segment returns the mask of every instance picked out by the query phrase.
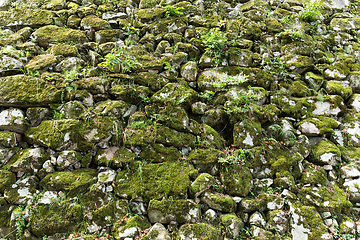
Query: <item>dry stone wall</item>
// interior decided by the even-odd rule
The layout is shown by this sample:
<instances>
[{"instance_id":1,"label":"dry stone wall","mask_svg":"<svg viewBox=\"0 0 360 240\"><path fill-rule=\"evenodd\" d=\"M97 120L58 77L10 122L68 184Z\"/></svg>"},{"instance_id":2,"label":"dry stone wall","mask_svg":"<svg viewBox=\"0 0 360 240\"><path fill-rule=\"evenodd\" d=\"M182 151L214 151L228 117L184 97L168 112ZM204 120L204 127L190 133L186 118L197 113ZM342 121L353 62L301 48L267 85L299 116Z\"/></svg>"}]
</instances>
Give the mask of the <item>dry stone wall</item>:
<instances>
[{"instance_id":1,"label":"dry stone wall","mask_svg":"<svg viewBox=\"0 0 360 240\"><path fill-rule=\"evenodd\" d=\"M2 0L0 7L0 239L109 239L180 240L275 239L312 240L360 239L360 34L360 2L356 0L269 0L237 0L233 1L201 0L185 1L173 0Z\"/></svg>"}]
</instances>

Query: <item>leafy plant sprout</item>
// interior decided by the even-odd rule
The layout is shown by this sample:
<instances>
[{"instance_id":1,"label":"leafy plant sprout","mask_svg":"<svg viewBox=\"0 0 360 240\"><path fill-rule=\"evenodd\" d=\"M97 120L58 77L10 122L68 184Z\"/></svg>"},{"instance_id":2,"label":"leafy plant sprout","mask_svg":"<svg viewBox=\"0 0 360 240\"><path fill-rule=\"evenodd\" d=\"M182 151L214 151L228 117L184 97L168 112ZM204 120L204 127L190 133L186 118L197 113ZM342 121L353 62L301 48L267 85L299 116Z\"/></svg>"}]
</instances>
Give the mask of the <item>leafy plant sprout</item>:
<instances>
[{"instance_id":1,"label":"leafy plant sprout","mask_svg":"<svg viewBox=\"0 0 360 240\"><path fill-rule=\"evenodd\" d=\"M213 56L213 60L216 66L219 66L221 58L227 55L227 51L228 49L226 44L228 40L224 33L217 29L212 31L211 31L201 37L203 45L206 47L206 53L207 53L211 56Z\"/></svg>"},{"instance_id":2,"label":"leafy plant sprout","mask_svg":"<svg viewBox=\"0 0 360 240\"><path fill-rule=\"evenodd\" d=\"M138 69L142 65L133 57L128 55L124 47L119 47L111 50L111 52L106 55L103 62L98 65L110 71L124 73L134 70Z\"/></svg>"},{"instance_id":3,"label":"leafy plant sprout","mask_svg":"<svg viewBox=\"0 0 360 240\"><path fill-rule=\"evenodd\" d=\"M313 0L306 2L303 4L304 8L300 13L300 19L304 21L311 22L317 20L322 17L321 12L323 9L322 4L322 0Z\"/></svg>"}]
</instances>

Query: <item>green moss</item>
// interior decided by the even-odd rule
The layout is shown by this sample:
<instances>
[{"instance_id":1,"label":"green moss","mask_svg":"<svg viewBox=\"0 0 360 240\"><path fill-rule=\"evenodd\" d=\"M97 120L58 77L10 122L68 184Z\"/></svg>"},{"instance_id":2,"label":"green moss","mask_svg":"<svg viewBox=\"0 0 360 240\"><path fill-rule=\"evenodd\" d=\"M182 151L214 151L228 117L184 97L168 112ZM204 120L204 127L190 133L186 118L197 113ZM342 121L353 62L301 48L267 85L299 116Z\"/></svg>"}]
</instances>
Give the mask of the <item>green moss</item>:
<instances>
[{"instance_id":1,"label":"green moss","mask_svg":"<svg viewBox=\"0 0 360 240\"><path fill-rule=\"evenodd\" d=\"M334 133L334 130L332 129L336 129L339 125L339 122L331 118L324 116L315 116L317 117L310 118L303 120L296 124L297 127L301 126L302 123L309 122L315 124L318 129L320 130L320 134L322 135L325 134L329 134L327 135Z\"/></svg>"},{"instance_id":2,"label":"green moss","mask_svg":"<svg viewBox=\"0 0 360 240\"><path fill-rule=\"evenodd\" d=\"M50 47L47 51L50 54L52 54L56 56L59 55L61 55L65 57L77 57L79 54L78 50L75 46L66 44L59 43L61 44L56 44Z\"/></svg>"},{"instance_id":3,"label":"green moss","mask_svg":"<svg viewBox=\"0 0 360 240\"><path fill-rule=\"evenodd\" d=\"M0 147L11 148L15 147L16 145L16 141L15 134L11 132L0 132Z\"/></svg>"},{"instance_id":4,"label":"green moss","mask_svg":"<svg viewBox=\"0 0 360 240\"><path fill-rule=\"evenodd\" d=\"M208 204L211 208L225 212L234 212L237 206L235 201L228 195L221 194L216 192L213 193L209 192L205 192L204 196L201 198L201 202Z\"/></svg>"},{"instance_id":5,"label":"green moss","mask_svg":"<svg viewBox=\"0 0 360 240\"><path fill-rule=\"evenodd\" d=\"M48 47L50 43L51 44L58 43L82 43L87 42L87 39L84 31L63 28L53 25L49 25L42 27L37 30L33 33L35 40L39 45L43 47Z\"/></svg>"},{"instance_id":6,"label":"green moss","mask_svg":"<svg viewBox=\"0 0 360 240\"><path fill-rule=\"evenodd\" d=\"M160 201L156 200L151 200L148 207L149 215L151 215L151 211L152 212L157 215L158 210L166 219L166 216L171 215L175 216L175 221L181 224L189 222L189 215L191 215L191 222L196 222L200 220L200 208L198 204L189 200L185 200L181 199L177 200L168 200L164 199ZM196 214L191 214L191 211L196 211ZM152 221L151 217L149 221Z\"/></svg>"},{"instance_id":7,"label":"green moss","mask_svg":"<svg viewBox=\"0 0 360 240\"><path fill-rule=\"evenodd\" d=\"M158 74L150 72L144 72L137 74L135 78L134 79L135 83L148 87L149 87L149 89L153 91L157 91L161 89L162 87L168 83L168 79L167 79L163 77Z\"/></svg>"},{"instance_id":8,"label":"green moss","mask_svg":"<svg viewBox=\"0 0 360 240\"><path fill-rule=\"evenodd\" d=\"M169 104L173 105L178 106L178 105L184 107L185 110L190 109L191 104L195 102L197 99L197 92L192 89L189 87L181 84L173 83L168 83L159 91L154 94L151 98L151 102L160 105L169 105Z\"/></svg>"},{"instance_id":9,"label":"green moss","mask_svg":"<svg viewBox=\"0 0 360 240\"><path fill-rule=\"evenodd\" d=\"M213 176L207 173L203 173L199 175L191 185L189 189L189 191L190 195L195 196L197 193L202 192L207 189L210 189L212 185L214 185L216 182Z\"/></svg>"},{"instance_id":10,"label":"green moss","mask_svg":"<svg viewBox=\"0 0 360 240\"><path fill-rule=\"evenodd\" d=\"M344 86L341 82L335 81L327 81L325 88L328 94L333 95L339 95L345 100L347 100L352 94L352 88L348 87L344 87Z\"/></svg>"},{"instance_id":11,"label":"green moss","mask_svg":"<svg viewBox=\"0 0 360 240\"><path fill-rule=\"evenodd\" d=\"M149 88L144 86L139 86L135 84L131 84L133 85L116 85L110 89L110 93L118 99L122 100L126 102L129 102L133 104L137 104L149 96L150 92Z\"/></svg>"},{"instance_id":12,"label":"green moss","mask_svg":"<svg viewBox=\"0 0 360 240\"><path fill-rule=\"evenodd\" d=\"M194 147L195 145L196 137L193 135L189 133L178 132L178 131L172 129L165 126L160 126L157 130L156 142L161 143L165 145L177 147Z\"/></svg>"},{"instance_id":13,"label":"green moss","mask_svg":"<svg viewBox=\"0 0 360 240\"><path fill-rule=\"evenodd\" d=\"M152 144L150 145L149 145L139 154L143 159L148 160L151 162L156 163L170 161L176 161L180 159L181 158L181 154L178 149L172 146L168 147L166 147L161 144Z\"/></svg>"},{"instance_id":14,"label":"green moss","mask_svg":"<svg viewBox=\"0 0 360 240\"><path fill-rule=\"evenodd\" d=\"M44 121L37 127L32 127L28 129L25 133L26 138L43 146L45 146L55 150L61 148L65 144L67 139L71 140L74 139L78 129L80 128L81 124L78 120L70 119L65 119L63 120L52 120Z\"/></svg>"},{"instance_id":15,"label":"green moss","mask_svg":"<svg viewBox=\"0 0 360 240\"><path fill-rule=\"evenodd\" d=\"M321 211L328 211L336 215L343 213L346 214L351 210L352 204L348 199L344 191L345 190L340 189L337 185L331 184L331 185L315 187L305 187L300 189L298 195L301 201L306 205L312 205Z\"/></svg>"},{"instance_id":16,"label":"green moss","mask_svg":"<svg viewBox=\"0 0 360 240\"><path fill-rule=\"evenodd\" d=\"M211 148L209 149L198 149L190 152L189 156L188 154L188 159L195 167L197 169L201 172L207 172L211 174L214 167L219 168L217 167L218 163L218 159L221 158L225 158L225 153L221 151L216 149Z\"/></svg>"},{"instance_id":17,"label":"green moss","mask_svg":"<svg viewBox=\"0 0 360 240\"><path fill-rule=\"evenodd\" d=\"M142 9L135 11L135 14L137 17L145 22L156 18L162 18L160 17L164 16L165 10L162 8L145 8L147 9Z\"/></svg>"},{"instance_id":18,"label":"green moss","mask_svg":"<svg viewBox=\"0 0 360 240\"><path fill-rule=\"evenodd\" d=\"M100 30L107 29L111 27L109 23L107 21L100 18L95 15L89 15L82 18L80 25L85 29L91 29Z\"/></svg>"},{"instance_id":19,"label":"green moss","mask_svg":"<svg viewBox=\"0 0 360 240\"><path fill-rule=\"evenodd\" d=\"M339 148L333 143L326 139L319 142L315 145L311 147L311 157L312 155L311 161L314 161L315 163L326 164L336 165L337 163L341 161L341 152ZM324 155L325 157L322 156Z\"/></svg>"},{"instance_id":20,"label":"green moss","mask_svg":"<svg viewBox=\"0 0 360 240\"><path fill-rule=\"evenodd\" d=\"M147 202L151 199L160 199L163 197L173 196L175 198L185 198L190 182L188 174L192 169L190 165L179 162L166 162L162 164L152 164L144 165L140 163L138 168L122 171L118 173L115 184L116 186L114 190L117 195L130 199L142 199Z\"/></svg>"},{"instance_id":21,"label":"green moss","mask_svg":"<svg viewBox=\"0 0 360 240\"><path fill-rule=\"evenodd\" d=\"M0 193L3 194L5 189L10 187L14 182L15 184L16 178L15 174L9 171L5 170L0 170Z\"/></svg>"},{"instance_id":22,"label":"green moss","mask_svg":"<svg viewBox=\"0 0 360 240\"><path fill-rule=\"evenodd\" d=\"M192 236L192 238L195 238L205 240L220 240L221 238L219 231L215 228L205 223L201 223L197 224L185 224L180 227L179 232L176 237L176 240L186 239L185 238L185 237Z\"/></svg>"},{"instance_id":23,"label":"green moss","mask_svg":"<svg viewBox=\"0 0 360 240\"><path fill-rule=\"evenodd\" d=\"M101 166L105 166L110 167L114 169L117 169L121 167L125 167L131 165L133 165L135 154L130 150L126 148L122 147L120 148L116 147L112 147L104 150L99 150L97 154L94 159L95 163Z\"/></svg>"},{"instance_id":24,"label":"green moss","mask_svg":"<svg viewBox=\"0 0 360 240\"><path fill-rule=\"evenodd\" d=\"M66 233L74 231L78 229L78 225L82 218L81 209L81 205L77 204L64 203L59 205L55 204L49 205L40 205L35 208L30 225L29 229L34 235L38 237L42 237L46 235L52 235L56 233Z\"/></svg>"},{"instance_id":25,"label":"green moss","mask_svg":"<svg viewBox=\"0 0 360 240\"><path fill-rule=\"evenodd\" d=\"M97 181L97 171L94 169L81 169L71 172L58 172L52 173L46 176L41 180L40 185L44 188L51 191L66 191L68 197L72 197L85 192L89 186Z\"/></svg>"},{"instance_id":26,"label":"green moss","mask_svg":"<svg viewBox=\"0 0 360 240\"><path fill-rule=\"evenodd\" d=\"M306 86L304 82L302 81L297 81L293 82L289 90L290 90L291 95L297 97L304 97L314 95L314 92Z\"/></svg>"},{"instance_id":27,"label":"green moss","mask_svg":"<svg viewBox=\"0 0 360 240\"><path fill-rule=\"evenodd\" d=\"M304 184L310 184L315 185L320 184L323 186L327 186L328 184L327 174L323 168L312 167L311 165L306 168L302 175L301 182Z\"/></svg>"},{"instance_id":28,"label":"green moss","mask_svg":"<svg viewBox=\"0 0 360 240\"><path fill-rule=\"evenodd\" d=\"M33 149L27 148L29 149L25 149L18 152L11 158L9 162L2 167L2 169L6 169L15 172L19 172L19 171L27 173L35 173L42 168L44 162L50 158L50 156L46 154L44 150L37 148L39 149Z\"/></svg>"},{"instance_id":29,"label":"green moss","mask_svg":"<svg viewBox=\"0 0 360 240\"><path fill-rule=\"evenodd\" d=\"M232 196L241 196L245 197L249 192L252 186L252 179L253 181L252 175L249 169L249 168L239 165L233 164L229 166L223 166L220 171L221 182L223 183L224 187L226 193Z\"/></svg>"},{"instance_id":30,"label":"green moss","mask_svg":"<svg viewBox=\"0 0 360 240\"><path fill-rule=\"evenodd\" d=\"M118 220L123 218L128 212L128 204L126 200L119 200L107 204L102 206L94 211L87 214L86 214L84 218L87 223L87 229L92 232L111 225L115 223Z\"/></svg>"},{"instance_id":31,"label":"green moss","mask_svg":"<svg viewBox=\"0 0 360 240\"><path fill-rule=\"evenodd\" d=\"M251 148L260 145L261 137L261 126L260 122L254 121L251 119L247 119L234 125L233 135L234 141L233 145L236 147L243 148Z\"/></svg>"},{"instance_id":32,"label":"green moss","mask_svg":"<svg viewBox=\"0 0 360 240\"><path fill-rule=\"evenodd\" d=\"M15 8L8 11L1 11L0 14L0 25L3 26L28 26L34 28L46 25L49 25L53 23L53 19L56 15L55 12L51 11L37 9L25 8L17 9L19 8Z\"/></svg>"},{"instance_id":33,"label":"green moss","mask_svg":"<svg viewBox=\"0 0 360 240\"><path fill-rule=\"evenodd\" d=\"M9 105L14 106L20 105L23 107L31 106L35 105L40 106L46 106L51 103L56 103L60 101L61 92L53 86L49 85L42 79L23 75L16 75L12 76L0 78L0 101L3 106Z\"/></svg>"}]
</instances>

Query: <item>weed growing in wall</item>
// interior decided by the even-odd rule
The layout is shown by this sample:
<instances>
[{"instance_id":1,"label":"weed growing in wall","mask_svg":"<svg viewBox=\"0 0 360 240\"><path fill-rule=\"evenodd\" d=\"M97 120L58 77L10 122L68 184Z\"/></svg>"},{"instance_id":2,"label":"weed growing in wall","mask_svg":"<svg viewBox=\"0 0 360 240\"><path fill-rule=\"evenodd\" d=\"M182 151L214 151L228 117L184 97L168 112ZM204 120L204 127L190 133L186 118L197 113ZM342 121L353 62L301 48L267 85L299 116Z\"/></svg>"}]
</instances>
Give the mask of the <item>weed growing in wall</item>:
<instances>
[{"instance_id":1,"label":"weed growing in wall","mask_svg":"<svg viewBox=\"0 0 360 240\"><path fill-rule=\"evenodd\" d=\"M124 73L133 71L139 68L142 65L132 57L128 55L124 47L119 47L111 50L111 52L106 55L103 62L98 65L110 71Z\"/></svg>"},{"instance_id":2,"label":"weed growing in wall","mask_svg":"<svg viewBox=\"0 0 360 240\"><path fill-rule=\"evenodd\" d=\"M313 0L306 2L303 4L304 8L300 13L300 19L304 21L311 22L316 20L320 18L321 16L321 12L323 9L321 0Z\"/></svg>"},{"instance_id":3,"label":"weed growing in wall","mask_svg":"<svg viewBox=\"0 0 360 240\"><path fill-rule=\"evenodd\" d=\"M219 66L221 58L227 55L227 47L226 42L227 44L227 38L224 33L218 30L213 30L206 34L201 37L203 45L206 47L206 53L207 53L211 56L213 56L213 60L216 66Z\"/></svg>"}]
</instances>

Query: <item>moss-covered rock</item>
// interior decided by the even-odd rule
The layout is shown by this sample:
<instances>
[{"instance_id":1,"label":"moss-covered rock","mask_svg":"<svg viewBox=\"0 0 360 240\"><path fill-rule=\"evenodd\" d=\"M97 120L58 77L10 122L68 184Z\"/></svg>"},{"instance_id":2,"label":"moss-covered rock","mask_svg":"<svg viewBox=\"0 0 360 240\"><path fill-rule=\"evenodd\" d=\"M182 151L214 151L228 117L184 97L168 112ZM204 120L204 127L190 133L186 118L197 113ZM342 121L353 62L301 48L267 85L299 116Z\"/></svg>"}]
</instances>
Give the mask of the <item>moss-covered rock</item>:
<instances>
[{"instance_id":1,"label":"moss-covered rock","mask_svg":"<svg viewBox=\"0 0 360 240\"><path fill-rule=\"evenodd\" d=\"M88 15L81 20L80 24L81 28L87 30L91 29L98 30L102 30L110 28L110 24L107 21L100 18L95 15Z\"/></svg>"},{"instance_id":2,"label":"moss-covered rock","mask_svg":"<svg viewBox=\"0 0 360 240\"><path fill-rule=\"evenodd\" d=\"M114 224L112 228L112 235L113 235L115 239L119 240L126 239L133 236L138 236L141 232L145 230L151 226L147 219L141 216L137 215L132 217L131 217L123 222L119 222L119 221Z\"/></svg>"},{"instance_id":3,"label":"moss-covered rock","mask_svg":"<svg viewBox=\"0 0 360 240\"><path fill-rule=\"evenodd\" d=\"M84 31L63 28L53 25L48 25L43 27L42 27L35 31L32 36L35 42L36 42L41 46L47 48L50 44L59 43L82 43L87 42L87 39Z\"/></svg>"},{"instance_id":4,"label":"moss-covered rock","mask_svg":"<svg viewBox=\"0 0 360 240\"><path fill-rule=\"evenodd\" d=\"M68 233L77 230L80 223L82 219L81 205L74 203L61 203L60 206L58 204L48 205L41 205L37 206L34 211L32 217L29 228L34 235L38 237L42 237L46 235L52 235L56 233Z\"/></svg>"},{"instance_id":5,"label":"moss-covered rock","mask_svg":"<svg viewBox=\"0 0 360 240\"><path fill-rule=\"evenodd\" d=\"M154 163L159 163L169 161L176 161L180 159L181 158L181 154L178 149L172 146L168 147L166 147L162 144L152 143L154 144L149 144L139 155L139 156L148 161Z\"/></svg>"},{"instance_id":6,"label":"moss-covered rock","mask_svg":"<svg viewBox=\"0 0 360 240\"><path fill-rule=\"evenodd\" d=\"M128 202L125 200L118 200L105 205L101 207L92 212L87 213L84 217L84 219L86 222L86 229L91 233L98 231L106 227L108 227L112 225L118 220L123 218L128 212Z\"/></svg>"},{"instance_id":7,"label":"moss-covered rock","mask_svg":"<svg viewBox=\"0 0 360 240\"><path fill-rule=\"evenodd\" d=\"M150 99L152 103L160 105L165 105L169 104L177 106L178 105L184 107L184 109L190 109L192 103L194 103L197 99L197 92L187 86L181 84L175 83L168 83L159 91L154 94Z\"/></svg>"},{"instance_id":8,"label":"moss-covered rock","mask_svg":"<svg viewBox=\"0 0 360 240\"><path fill-rule=\"evenodd\" d=\"M137 104L144 100L145 99L147 99L150 93L150 89L148 87L136 85L137 84L134 84L130 85L115 85L115 86L111 88L109 92L118 99L123 101L132 103L133 104Z\"/></svg>"},{"instance_id":9,"label":"moss-covered rock","mask_svg":"<svg viewBox=\"0 0 360 240\"><path fill-rule=\"evenodd\" d=\"M46 177L41 180L40 185L44 188L51 191L65 191L69 197L73 197L77 195L86 191L89 186L97 181L97 171L94 169L80 169L72 172L55 172L46 176Z\"/></svg>"},{"instance_id":10,"label":"moss-covered rock","mask_svg":"<svg viewBox=\"0 0 360 240\"><path fill-rule=\"evenodd\" d=\"M240 230L244 227L244 222L240 219L233 213L229 213L231 214L226 214L221 216L220 219L222 225L222 229L224 230L227 237L231 238L235 238L239 237Z\"/></svg>"},{"instance_id":11,"label":"moss-covered rock","mask_svg":"<svg viewBox=\"0 0 360 240\"><path fill-rule=\"evenodd\" d=\"M117 147L109 147L111 148L103 149L99 150L97 154L94 159L96 164L100 165L101 166L112 167L110 168L116 169L130 165L133 163L135 155L132 151L126 148L122 147L121 148Z\"/></svg>"},{"instance_id":12,"label":"moss-covered rock","mask_svg":"<svg viewBox=\"0 0 360 240\"><path fill-rule=\"evenodd\" d=\"M53 86L49 85L42 79L23 75L16 75L12 76L0 78L0 106L19 106L23 107L30 106L46 106L51 103L55 103L60 102L61 92Z\"/></svg>"},{"instance_id":13,"label":"moss-covered rock","mask_svg":"<svg viewBox=\"0 0 360 240\"><path fill-rule=\"evenodd\" d=\"M70 101L61 106L60 113L62 114L63 118L72 119L80 119L85 120L88 114L88 111L86 107L78 101Z\"/></svg>"},{"instance_id":14,"label":"moss-covered rock","mask_svg":"<svg viewBox=\"0 0 360 240\"><path fill-rule=\"evenodd\" d=\"M9 187L4 189L4 196L7 202L11 204L30 204L35 195L39 193L38 187L39 181L37 177L33 175L18 180Z\"/></svg>"},{"instance_id":15,"label":"moss-covered rock","mask_svg":"<svg viewBox=\"0 0 360 240\"><path fill-rule=\"evenodd\" d=\"M186 239L197 238L207 240L220 240L221 238L220 234L218 230L212 226L205 223L200 223L198 224L184 224L184 225L180 227L179 231L176 237L176 240L181 240Z\"/></svg>"},{"instance_id":16,"label":"moss-covered rock","mask_svg":"<svg viewBox=\"0 0 360 240\"><path fill-rule=\"evenodd\" d=\"M200 200L201 202L206 204L212 209L224 212L234 212L236 207L236 202L228 195L221 194L216 192L213 193L209 191L206 191L202 196Z\"/></svg>"},{"instance_id":17,"label":"moss-covered rock","mask_svg":"<svg viewBox=\"0 0 360 240\"><path fill-rule=\"evenodd\" d=\"M41 148L28 148L20 151L12 157L9 163L2 167L4 169L11 170L9 171L15 172L36 173L42 168L43 164L45 161L50 159L50 156Z\"/></svg>"},{"instance_id":18,"label":"moss-covered rock","mask_svg":"<svg viewBox=\"0 0 360 240\"><path fill-rule=\"evenodd\" d=\"M141 9L136 11L135 14L142 22L147 22L151 20L157 19L158 18L162 18L160 17L164 16L165 10L162 8L148 8L144 9Z\"/></svg>"},{"instance_id":19,"label":"moss-covered rock","mask_svg":"<svg viewBox=\"0 0 360 240\"><path fill-rule=\"evenodd\" d=\"M0 132L0 147L10 148L14 148L17 145L16 134L11 132Z\"/></svg>"},{"instance_id":20,"label":"moss-covered rock","mask_svg":"<svg viewBox=\"0 0 360 240\"><path fill-rule=\"evenodd\" d=\"M135 83L139 84L140 85L145 86L149 88L153 91L158 91L169 82L169 80L163 77L158 74L150 72L144 72L136 75L136 76L134 79Z\"/></svg>"},{"instance_id":21,"label":"moss-covered rock","mask_svg":"<svg viewBox=\"0 0 360 240\"><path fill-rule=\"evenodd\" d=\"M58 60L57 57L51 54L46 54L42 55L39 55L30 60L25 66L25 70L26 69L30 72L37 72L35 71L43 72L47 70L51 67L55 66Z\"/></svg>"},{"instance_id":22,"label":"moss-covered rock","mask_svg":"<svg viewBox=\"0 0 360 240\"><path fill-rule=\"evenodd\" d=\"M217 174L219 169L218 164L219 157L220 158L225 158L225 153L221 151L216 149L211 148L209 149L198 149L191 151L188 157L188 160L194 164L195 168L200 172L205 172L210 174L215 175Z\"/></svg>"},{"instance_id":23,"label":"moss-covered rock","mask_svg":"<svg viewBox=\"0 0 360 240\"><path fill-rule=\"evenodd\" d=\"M148 215L150 222L155 223L160 222L158 223L167 224L171 221L175 221L180 224L187 223L194 223L200 221L200 209L199 205L194 202L190 200L185 200L179 199L181 200L160 200L162 201L154 200L150 200L148 208Z\"/></svg>"},{"instance_id":24,"label":"moss-covered rock","mask_svg":"<svg viewBox=\"0 0 360 240\"><path fill-rule=\"evenodd\" d=\"M348 213L353 205L349 202L346 196L345 192L336 185L327 186L311 187L305 187L299 190L298 196L300 197L300 201L305 205L310 205L315 206L317 210L323 212L328 211L333 214Z\"/></svg>"},{"instance_id":25,"label":"moss-covered rock","mask_svg":"<svg viewBox=\"0 0 360 240\"><path fill-rule=\"evenodd\" d=\"M190 196L191 197L196 197L208 189L210 189L214 184L215 186L216 182L213 176L207 173L201 173L190 186L189 190Z\"/></svg>"},{"instance_id":26,"label":"moss-covered rock","mask_svg":"<svg viewBox=\"0 0 360 240\"><path fill-rule=\"evenodd\" d=\"M173 129L169 128L165 126L161 126L157 129L156 142L163 144L167 146L182 147L194 147L195 145L196 138L193 134L187 133L179 132Z\"/></svg>"},{"instance_id":27,"label":"moss-covered rock","mask_svg":"<svg viewBox=\"0 0 360 240\"><path fill-rule=\"evenodd\" d=\"M233 196L240 196L245 197L249 192L252 187L252 182L253 180L252 175L248 167L240 165L234 164L233 164L229 166L223 166L220 170L220 174L221 182L223 183L225 192L230 195Z\"/></svg>"},{"instance_id":28,"label":"moss-covered rock","mask_svg":"<svg viewBox=\"0 0 360 240\"><path fill-rule=\"evenodd\" d=\"M305 120L300 121L297 125L299 130L304 134L308 136L315 136L327 134L328 135L333 134L335 128L339 127L339 122L331 118L324 116L316 116L318 117L309 118Z\"/></svg>"},{"instance_id":29,"label":"moss-covered rock","mask_svg":"<svg viewBox=\"0 0 360 240\"><path fill-rule=\"evenodd\" d=\"M234 125L233 135L234 139L234 146L242 148L251 148L260 145L261 137L261 124L255 121L251 120L246 120L238 123Z\"/></svg>"},{"instance_id":30,"label":"moss-covered rock","mask_svg":"<svg viewBox=\"0 0 360 240\"><path fill-rule=\"evenodd\" d=\"M5 170L0 170L0 193L3 194L5 189L10 187L16 180L16 178L15 174L9 171Z\"/></svg>"},{"instance_id":31,"label":"moss-covered rock","mask_svg":"<svg viewBox=\"0 0 360 240\"><path fill-rule=\"evenodd\" d=\"M341 152L339 148L333 143L326 139L325 139L321 141L311 147L311 156L310 161L322 165L329 164L333 166L337 165L341 160Z\"/></svg>"},{"instance_id":32,"label":"moss-covered rock","mask_svg":"<svg viewBox=\"0 0 360 240\"><path fill-rule=\"evenodd\" d=\"M302 175L301 182L304 184L308 184L317 185L319 184L323 186L327 186L328 184L327 174L324 169L318 166L316 166L308 164L308 165Z\"/></svg>"},{"instance_id":33,"label":"moss-covered rock","mask_svg":"<svg viewBox=\"0 0 360 240\"><path fill-rule=\"evenodd\" d=\"M179 162L166 162L162 164L152 164L144 165L139 163L138 167L131 170L124 170L118 173L115 184L116 186L114 190L117 195L130 199L141 199L147 202L153 199L160 199L163 197L167 197L171 196L175 198L186 198L188 189L190 182L188 174L192 170L191 165ZM133 175L130 171L134 171Z\"/></svg>"},{"instance_id":34,"label":"moss-covered rock","mask_svg":"<svg viewBox=\"0 0 360 240\"><path fill-rule=\"evenodd\" d=\"M35 28L47 25L49 25L53 24L53 19L55 16L55 12L51 11L36 9L26 9L28 8L22 9L24 8L20 9L14 8L16 9L12 9L9 11L1 11L0 16L0 26L5 27L23 27L27 26L28 27Z\"/></svg>"}]
</instances>

